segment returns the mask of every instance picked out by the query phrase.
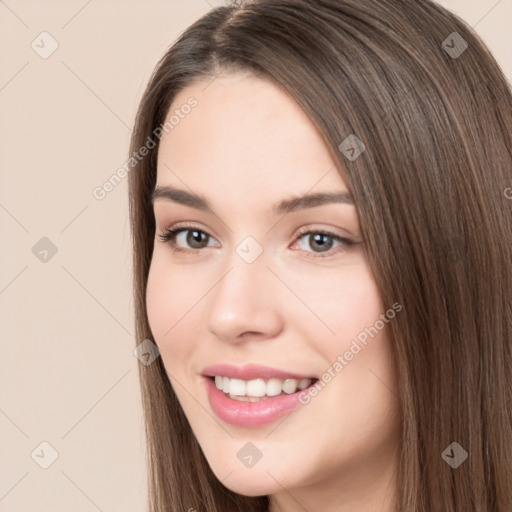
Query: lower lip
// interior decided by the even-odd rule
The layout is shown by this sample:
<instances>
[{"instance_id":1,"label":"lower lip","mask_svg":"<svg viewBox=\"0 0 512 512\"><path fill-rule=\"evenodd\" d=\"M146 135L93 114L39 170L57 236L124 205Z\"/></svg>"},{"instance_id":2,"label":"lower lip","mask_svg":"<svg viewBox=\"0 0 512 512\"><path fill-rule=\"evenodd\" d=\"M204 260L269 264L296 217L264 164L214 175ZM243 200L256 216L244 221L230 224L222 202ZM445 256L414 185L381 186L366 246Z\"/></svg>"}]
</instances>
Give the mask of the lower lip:
<instances>
[{"instance_id":1,"label":"lower lip","mask_svg":"<svg viewBox=\"0 0 512 512\"><path fill-rule=\"evenodd\" d=\"M280 395L256 402L243 401L232 399L222 391L218 389L214 382L211 378L205 377L208 397L211 407L218 417L224 421L233 425L244 427L257 427L269 424L282 417L300 405L299 395L304 389L289 395Z\"/></svg>"}]
</instances>

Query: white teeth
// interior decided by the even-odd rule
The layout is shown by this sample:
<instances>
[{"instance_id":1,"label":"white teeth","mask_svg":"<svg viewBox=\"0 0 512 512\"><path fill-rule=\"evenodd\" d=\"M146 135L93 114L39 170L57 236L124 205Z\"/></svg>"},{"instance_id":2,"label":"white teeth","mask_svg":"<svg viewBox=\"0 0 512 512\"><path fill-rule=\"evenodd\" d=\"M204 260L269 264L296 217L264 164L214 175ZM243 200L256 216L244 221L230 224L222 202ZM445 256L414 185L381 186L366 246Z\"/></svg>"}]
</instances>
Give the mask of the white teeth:
<instances>
[{"instance_id":1,"label":"white teeth","mask_svg":"<svg viewBox=\"0 0 512 512\"><path fill-rule=\"evenodd\" d=\"M246 382L242 380L238 379L229 379L229 394L237 396L235 395L245 396L246 394Z\"/></svg>"},{"instance_id":2,"label":"white teeth","mask_svg":"<svg viewBox=\"0 0 512 512\"><path fill-rule=\"evenodd\" d=\"M240 401L256 402L261 400L262 398L253 397L247 396L240 396L234 395L230 393L229 396L232 400L233 399Z\"/></svg>"},{"instance_id":3,"label":"white teeth","mask_svg":"<svg viewBox=\"0 0 512 512\"><path fill-rule=\"evenodd\" d=\"M267 381L263 379L254 379L249 381L221 376L215 376L215 384L217 388L230 396L230 398L237 399L243 401L259 401L263 396L271 397L279 395L283 393L287 394L291 394L308 387L312 384L312 379L305 379L299 380L290 378L284 380L272 378Z\"/></svg>"},{"instance_id":4,"label":"white teeth","mask_svg":"<svg viewBox=\"0 0 512 512\"><path fill-rule=\"evenodd\" d=\"M263 397L266 393L266 385L264 379L254 379L256 380L251 380L247 382L247 389L246 393L248 396L259 397Z\"/></svg>"},{"instance_id":5,"label":"white teeth","mask_svg":"<svg viewBox=\"0 0 512 512\"><path fill-rule=\"evenodd\" d=\"M303 379L299 381L298 386L299 390L302 390L310 386L312 381L310 380L312 379Z\"/></svg>"},{"instance_id":6,"label":"white teeth","mask_svg":"<svg viewBox=\"0 0 512 512\"><path fill-rule=\"evenodd\" d=\"M294 393L297 389L297 385L298 383L296 379L287 379L284 383L282 387L282 389L285 393L290 394Z\"/></svg>"},{"instance_id":7,"label":"white teeth","mask_svg":"<svg viewBox=\"0 0 512 512\"><path fill-rule=\"evenodd\" d=\"M267 386L266 394L269 396L276 396L282 393L282 386L283 384L281 380L276 378L273 378L268 381L266 386Z\"/></svg>"}]
</instances>

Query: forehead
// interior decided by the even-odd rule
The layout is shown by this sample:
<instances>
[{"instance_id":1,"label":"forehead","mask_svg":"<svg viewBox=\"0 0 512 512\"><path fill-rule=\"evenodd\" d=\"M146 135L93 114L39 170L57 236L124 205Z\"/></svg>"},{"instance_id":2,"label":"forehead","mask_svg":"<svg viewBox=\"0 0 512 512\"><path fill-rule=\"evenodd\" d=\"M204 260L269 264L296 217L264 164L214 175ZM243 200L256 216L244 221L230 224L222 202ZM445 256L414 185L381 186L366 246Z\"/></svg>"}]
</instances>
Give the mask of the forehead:
<instances>
[{"instance_id":1,"label":"forehead","mask_svg":"<svg viewBox=\"0 0 512 512\"><path fill-rule=\"evenodd\" d=\"M276 199L284 195L305 193L321 182L321 189L346 190L325 142L311 121L288 93L271 82L259 78L249 73L223 74L213 80L209 79L191 85L178 94L171 105L166 119L173 115L175 122L179 120L168 133L164 132L159 146L157 178L158 185L183 185L212 194L225 194L226 201L232 194L261 197L263 193L270 199L274 194ZM193 98L196 105L192 108L183 108Z\"/></svg>"}]
</instances>

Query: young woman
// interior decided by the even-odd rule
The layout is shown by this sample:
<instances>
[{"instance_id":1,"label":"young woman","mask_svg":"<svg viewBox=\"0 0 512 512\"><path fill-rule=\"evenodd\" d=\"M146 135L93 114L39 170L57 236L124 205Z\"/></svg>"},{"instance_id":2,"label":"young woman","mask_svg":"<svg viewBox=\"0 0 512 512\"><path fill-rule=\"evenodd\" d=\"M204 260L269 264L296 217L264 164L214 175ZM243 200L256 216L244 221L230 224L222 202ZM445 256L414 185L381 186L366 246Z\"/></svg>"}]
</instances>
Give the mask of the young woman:
<instances>
[{"instance_id":1,"label":"young woman","mask_svg":"<svg viewBox=\"0 0 512 512\"><path fill-rule=\"evenodd\" d=\"M139 366L148 445L149 507L152 512L310 511L339 512L511 512L512 500L512 94L499 66L474 31L459 18L431 1L361 0L257 0L214 9L184 32L160 61L141 100L131 145L135 163L130 173L130 206L134 248L134 284L137 338L157 345L160 357Z\"/></svg>"}]
</instances>

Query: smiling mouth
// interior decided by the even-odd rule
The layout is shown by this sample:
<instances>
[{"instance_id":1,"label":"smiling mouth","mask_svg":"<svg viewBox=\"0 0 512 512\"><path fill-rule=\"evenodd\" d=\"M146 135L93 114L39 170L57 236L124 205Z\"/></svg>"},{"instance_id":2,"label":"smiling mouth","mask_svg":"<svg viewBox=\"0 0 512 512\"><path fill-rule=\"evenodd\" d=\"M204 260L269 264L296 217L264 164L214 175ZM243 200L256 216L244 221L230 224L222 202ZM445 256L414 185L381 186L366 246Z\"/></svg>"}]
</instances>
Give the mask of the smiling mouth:
<instances>
[{"instance_id":1,"label":"smiling mouth","mask_svg":"<svg viewBox=\"0 0 512 512\"><path fill-rule=\"evenodd\" d=\"M230 398L234 400L249 402L257 402L271 399L278 396L287 395L291 395L303 390L315 384L320 379L314 378L295 379L291 378L284 379L274 378L266 379L260 378L249 380L239 379L216 375L207 377L214 382L217 389L221 391Z\"/></svg>"}]
</instances>

